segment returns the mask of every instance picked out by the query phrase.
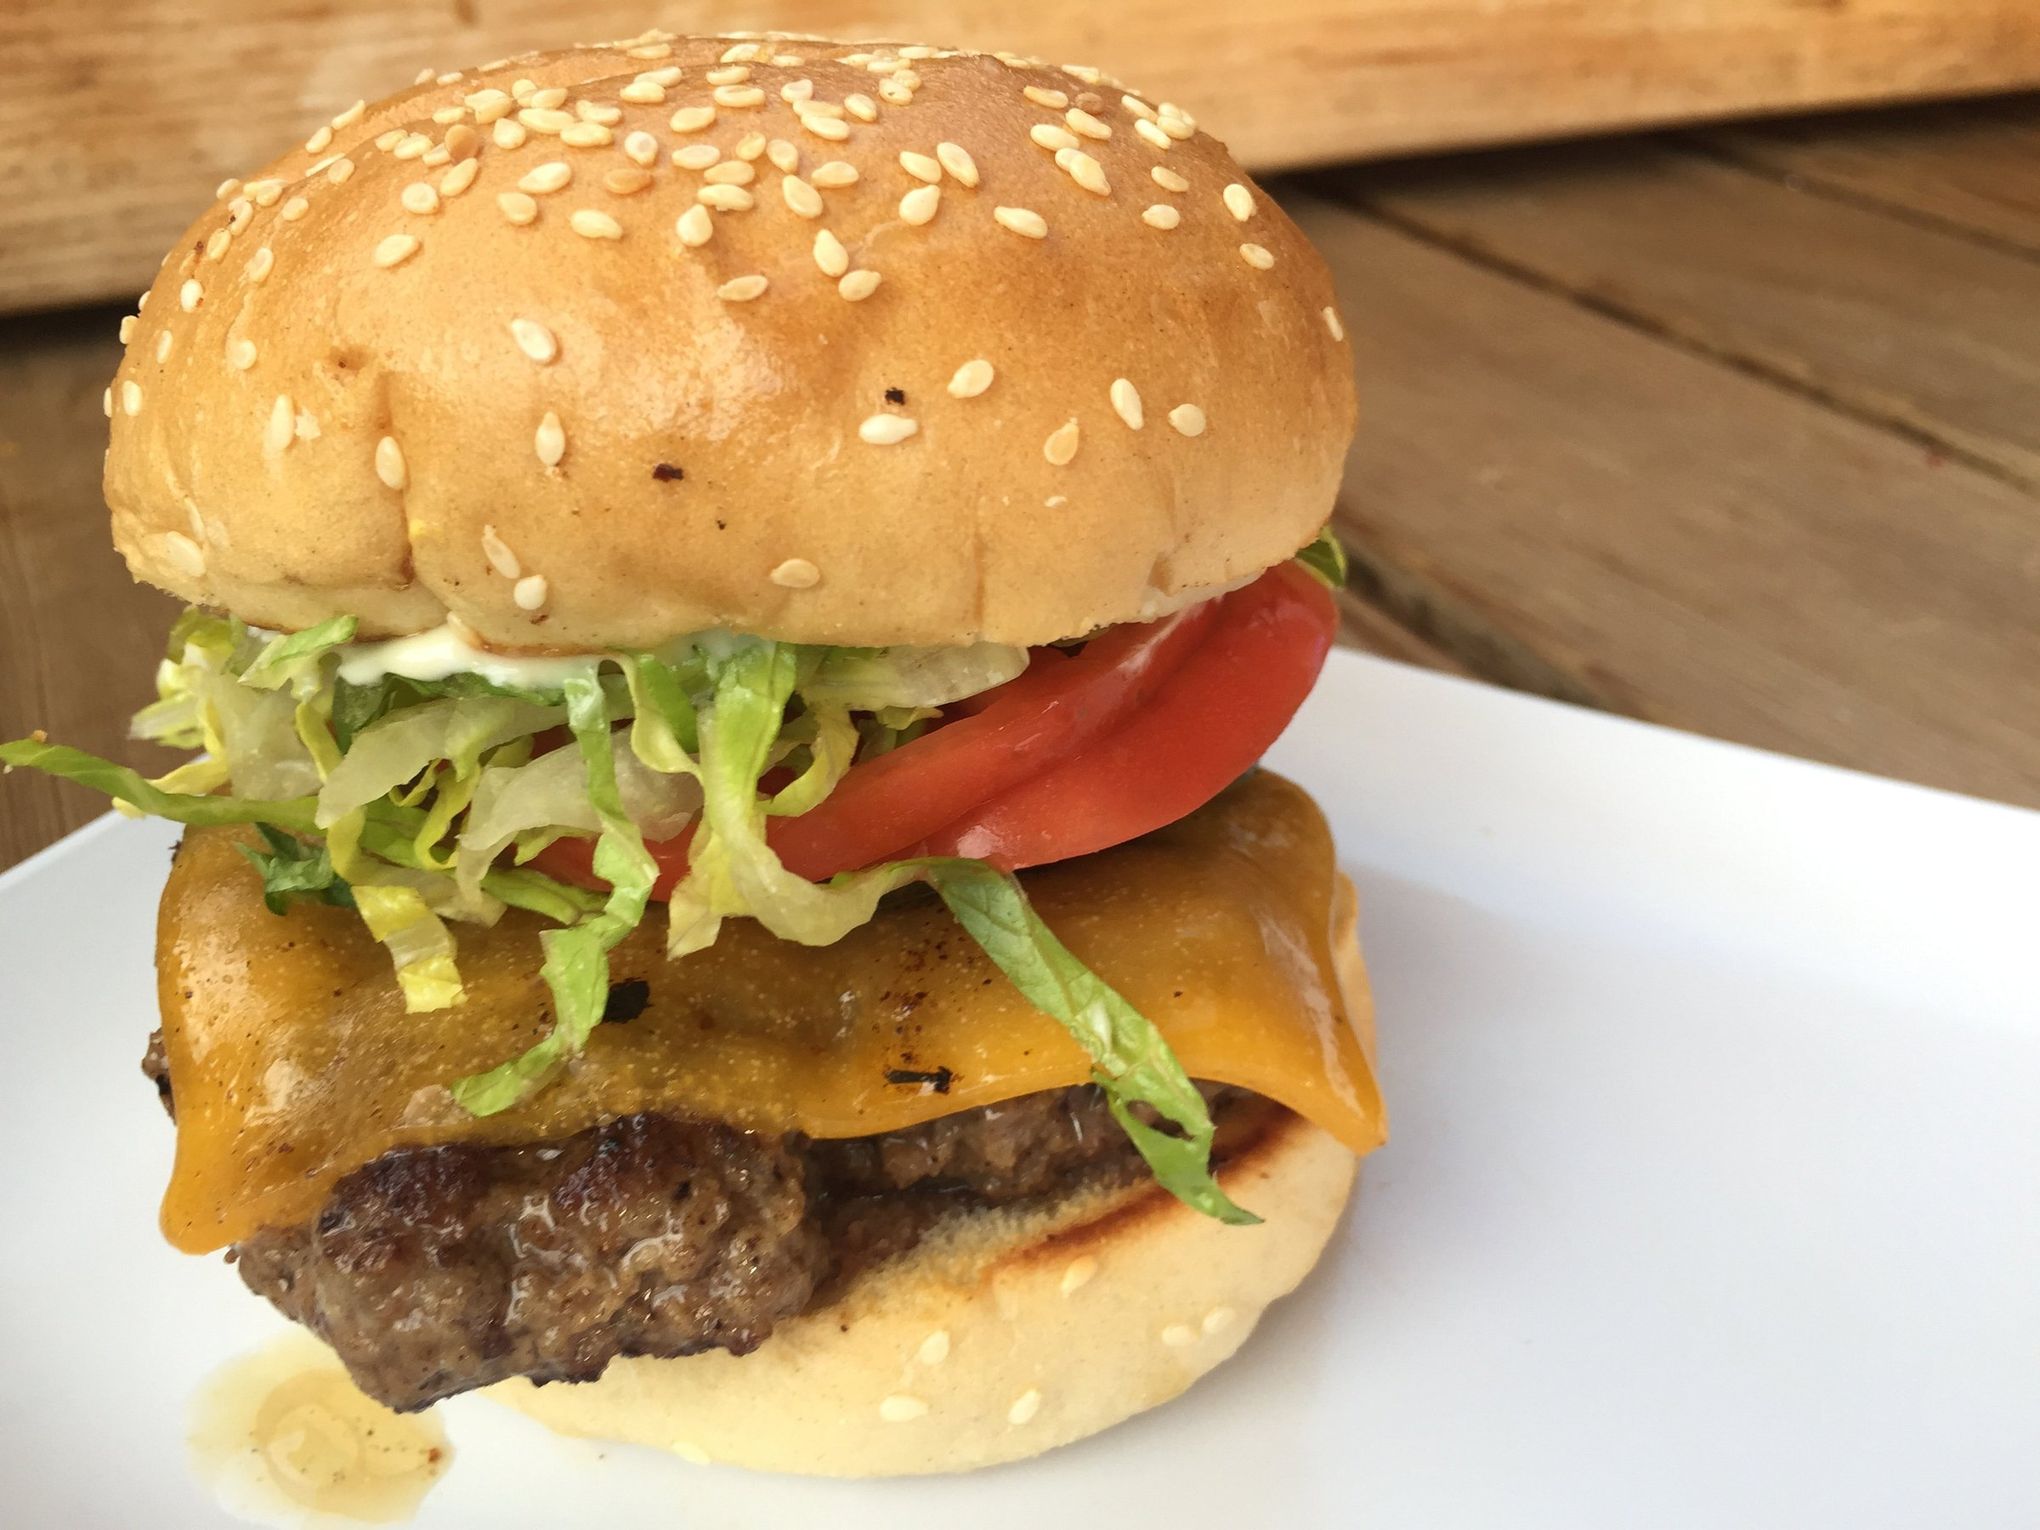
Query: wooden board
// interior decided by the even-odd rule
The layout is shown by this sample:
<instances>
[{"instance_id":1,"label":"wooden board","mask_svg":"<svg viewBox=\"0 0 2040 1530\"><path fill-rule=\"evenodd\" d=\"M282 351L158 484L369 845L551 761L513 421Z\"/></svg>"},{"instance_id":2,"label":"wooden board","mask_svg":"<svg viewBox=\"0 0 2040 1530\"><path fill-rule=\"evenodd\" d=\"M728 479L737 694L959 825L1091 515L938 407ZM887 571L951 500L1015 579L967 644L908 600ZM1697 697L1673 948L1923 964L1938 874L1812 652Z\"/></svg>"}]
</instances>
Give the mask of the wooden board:
<instances>
[{"instance_id":1,"label":"wooden board","mask_svg":"<svg viewBox=\"0 0 2040 1530\"><path fill-rule=\"evenodd\" d=\"M1921 107L1867 114L1847 121L1828 117L1717 129L1695 135L1696 141L1738 163L1792 178L1796 186L1847 196L1881 209L1911 215L1949 230L1995 241L2026 252L2040 251L2040 97L2020 96L2000 101Z\"/></svg>"},{"instance_id":2,"label":"wooden board","mask_svg":"<svg viewBox=\"0 0 2040 1530\"><path fill-rule=\"evenodd\" d=\"M1192 108L1255 169L1774 110L1976 92L2040 84L2040 9L2024 0L1594 0L1266 0L1250 8L1206 0L1039 0L1023 8L987 0L869 0L848 21L838 0L696 0L655 8L666 26L703 32L764 25L936 39L1098 64ZM448 68L523 48L638 31L653 10L621 1L495 0L426 5L406 0L279 6L271 0L10 0L0 14L0 186L0 311L122 295L134 291L222 178L247 173L355 99L403 87L423 65Z\"/></svg>"},{"instance_id":3,"label":"wooden board","mask_svg":"<svg viewBox=\"0 0 2040 1530\"><path fill-rule=\"evenodd\" d=\"M153 670L176 605L168 596L134 585L111 545L99 485L105 430L100 395L118 357L114 312L10 321L0 333L0 740L45 727L53 738L159 773L177 761L172 752L126 741L127 717L153 696ZM0 780L0 867L4 867L107 809L104 797L27 771Z\"/></svg>"},{"instance_id":4,"label":"wooden board","mask_svg":"<svg viewBox=\"0 0 2040 1530\"><path fill-rule=\"evenodd\" d=\"M1840 201L1668 144L1589 144L1539 155L1353 171L1340 180L1341 189L1405 227L1698 349L1806 389L1852 413L1899 426L1940 449L2031 486L2040 484L2040 261L1846 201ZM2022 178L2029 194L2040 195L2040 157Z\"/></svg>"},{"instance_id":5,"label":"wooden board","mask_svg":"<svg viewBox=\"0 0 2040 1530\"><path fill-rule=\"evenodd\" d=\"M1342 207L1292 203L1336 270L1363 383L1363 419L1338 520L1370 586L1397 615L1479 673L1555 695L1718 736L2008 800L2040 803L2040 505L2020 489L1813 401Z\"/></svg>"}]
</instances>

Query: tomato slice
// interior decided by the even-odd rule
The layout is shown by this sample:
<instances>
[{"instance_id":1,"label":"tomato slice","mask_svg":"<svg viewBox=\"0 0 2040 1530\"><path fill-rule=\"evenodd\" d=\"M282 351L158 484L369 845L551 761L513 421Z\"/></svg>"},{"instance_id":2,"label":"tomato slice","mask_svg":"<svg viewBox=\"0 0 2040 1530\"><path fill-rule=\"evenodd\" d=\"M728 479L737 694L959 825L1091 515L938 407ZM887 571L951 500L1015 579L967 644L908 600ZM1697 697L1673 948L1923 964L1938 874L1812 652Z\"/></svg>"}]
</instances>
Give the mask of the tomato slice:
<instances>
[{"instance_id":1,"label":"tomato slice","mask_svg":"<svg viewBox=\"0 0 2040 1530\"><path fill-rule=\"evenodd\" d=\"M1065 859L1110 847L1178 820L1210 800L1257 761L1305 699L1320 672L1337 627L1336 606L1327 588L1299 565L1287 564L1221 600L1222 619L1193 654L1167 676L1146 705L1108 735L1002 795L979 803L952 825L914 845L907 855L961 855L1011 869Z\"/></svg>"},{"instance_id":2,"label":"tomato slice","mask_svg":"<svg viewBox=\"0 0 2040 1530\"><path fill-rule=\"evenodd\" d=\"M1116 844L1174 821L1209 800L1259 758L1306 696L1327 653L1338 620L1330 593L1300 566L1285 563L1244 588L1155 622L1107 629L1073 656L1042 649L1022 675L994 690L949 707L942 722L911 743L852 769L822 803L804 816L771 820L767 838L788 868L812 880L911 854L956 854L981 858L1008 869L1060 860ZM602 886L592 869L592 841L568 837L535 858L537 868L579 885ZM692 829L648 846L661 868L653 896L664 898L686 873Z\"/></svg>"}]
</instances>

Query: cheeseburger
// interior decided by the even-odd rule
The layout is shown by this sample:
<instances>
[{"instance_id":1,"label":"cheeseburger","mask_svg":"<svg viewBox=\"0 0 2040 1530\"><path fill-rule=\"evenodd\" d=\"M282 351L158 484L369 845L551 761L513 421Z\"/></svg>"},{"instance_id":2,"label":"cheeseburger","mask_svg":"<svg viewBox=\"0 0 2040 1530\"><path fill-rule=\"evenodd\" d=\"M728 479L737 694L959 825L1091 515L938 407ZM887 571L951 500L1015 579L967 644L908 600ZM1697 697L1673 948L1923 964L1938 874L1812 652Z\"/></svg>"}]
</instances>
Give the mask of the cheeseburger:
<instances>
[{"instance_id":1,"label":"cheeseburger","mask_svg":"<svg viewBox=\"0 0 2040 1530\"><path fill-rule=\"evenodd\" d=\"M403 1410L483 1386L556 1427L761 1468L846 1475L949 1471L1036 1454L1171 1398L1230 1354L1320 1257L1365 1153L1384 1138L1351 895L1309 796L1256 764L1307 694L1333 640L1339 553L1324 531L1354 417L1350 359L1326 269L1295 227L1188 114L1087 68L922 46L651 35L443 73L319 125L301 147L218 192L124 326L105 482L115 541L135 575L187 601L136 734L194 751L157 780L37 736L0 753L188 826L159 908L160 1025L146 1058L177 1131L162 1230L185 1253L225 1251L248 1286L331 1345L365 1393Z\"/></svg>"}]
</instances>

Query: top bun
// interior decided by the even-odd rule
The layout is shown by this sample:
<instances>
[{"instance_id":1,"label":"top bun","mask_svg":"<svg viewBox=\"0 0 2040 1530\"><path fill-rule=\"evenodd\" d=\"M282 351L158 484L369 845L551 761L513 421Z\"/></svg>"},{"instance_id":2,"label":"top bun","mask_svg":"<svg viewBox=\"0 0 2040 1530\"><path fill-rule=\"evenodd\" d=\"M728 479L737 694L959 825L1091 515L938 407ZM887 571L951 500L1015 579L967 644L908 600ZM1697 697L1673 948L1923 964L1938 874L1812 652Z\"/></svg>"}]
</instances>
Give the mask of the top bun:
<instances>
[{"instance_id":1,"label":"top bun","mask_svg":"<svg viewBox=\"0 0 2040 1530\"><path fill-rule=\"evenodd\" d=\"M557 651L646 644L715 626L797 641L869 644L1039 643L1142 617L1275 564L1310 540L1329 513L1355 411L1349 359L1326 268L1297 228L1181 110L1147 102L1092 69L916 46L650 35L629 42L532 55L435 77L374 106L356 105L247 182L232 180L164 262L115 379L106 488L117 543L138 578L274 629L356 614L364 637L408 634L456 617L492 647Z\"/></svg>"}]
</instances>

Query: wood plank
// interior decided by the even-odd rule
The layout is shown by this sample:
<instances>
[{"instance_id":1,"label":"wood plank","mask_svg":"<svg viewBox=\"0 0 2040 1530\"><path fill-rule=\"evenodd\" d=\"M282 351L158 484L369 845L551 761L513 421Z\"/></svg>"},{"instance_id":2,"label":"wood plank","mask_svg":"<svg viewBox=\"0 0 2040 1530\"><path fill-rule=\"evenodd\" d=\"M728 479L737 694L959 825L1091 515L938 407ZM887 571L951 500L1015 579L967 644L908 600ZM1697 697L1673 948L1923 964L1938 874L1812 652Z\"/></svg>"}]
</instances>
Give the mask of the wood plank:
<instances>
[{"instance_id":1,"label":"wood plank","mask_svg":"<svg viewBox=\"0 0 2040 1530\"><path fill-rule=\"evenodd\" d=\"M1299 199L1290 204L1335 267L1366 401L1338 525L1394 613L1479 670L1677 727L1950 788L2040 806L2040 504L2020 490L1761 380L1646 335L1557 294L1506 277L1347 208Z\"/></svg>"},{"instance_id":2,"label":"wood plank","mask_svg":"<svg viewBox=\"0 0 2040 1530\"><path fill-rule=\"evenodd\" d=\"M1352 171L1338 178L1341 189L1404 226L1717 356L1791 382L1862 416L1891 423L2028 485L2040 484L2040 263L1871 209L1819 197L1663 143L1581 145L1562 152Z\"/></svg>"},{"instance_id":3,"label":"wood plank","mask_svg":"<svg viewBox=\"0 0 2040 1530\"><path fill-rule=\"evenodd\" d=\"M100 394L118 359L115 312L93 312L0 323L0 738L14 738L40 726L62 741L160 773L177 759L170 751L126 741L126 719L152 696L153 669L177 606L169 597L133 584L110 542L99 484L105 429ZM104 797L27 771L0 778L0 869L107 810Z\"/></svg>"},{"instance_id":4,"label":"wood plank","mask_svg":"<svg viewBox=\"0 0 2040 1530\"><path fill-rule=\"evenodd\" d=\"M1718 129L1695 134L1695 139L1716 153L1829 193L1849 196L2026 251L2040 252L2040 97L2022 95L2002 100L1906 108L1841 119L1829 116Z\"/></svg>"},{"instance_id":5,"label":"wood plank","mask_svg":"<svg viewBox=\"0 0 2040 1530\"><path fill-rule=\"evenodd\" d=\"M1777 0L1437 0L1266 0L1253 8L1163 0L1042 0L1021 9L989 0L870 0L850 29L868 36L929 37L1095 63L1190 106L1252 166L1264 170L1372 155L1803 108L2012 89L2040 84L2040 8L1993 0L1879 0L1875 5ZM0 10L0 185L0 309L42 306L132 293L225 176L246 174L357 98L403 87L422 66L450 67L529 47L635 32L647 13L635 0L498 0L426 6L407 0L278 5L275 0L14 0ZM801 32L846 27L837 0L696 0L661 10L666 24L704 32L772 23Z\"/></svg>"}]
</instances>

